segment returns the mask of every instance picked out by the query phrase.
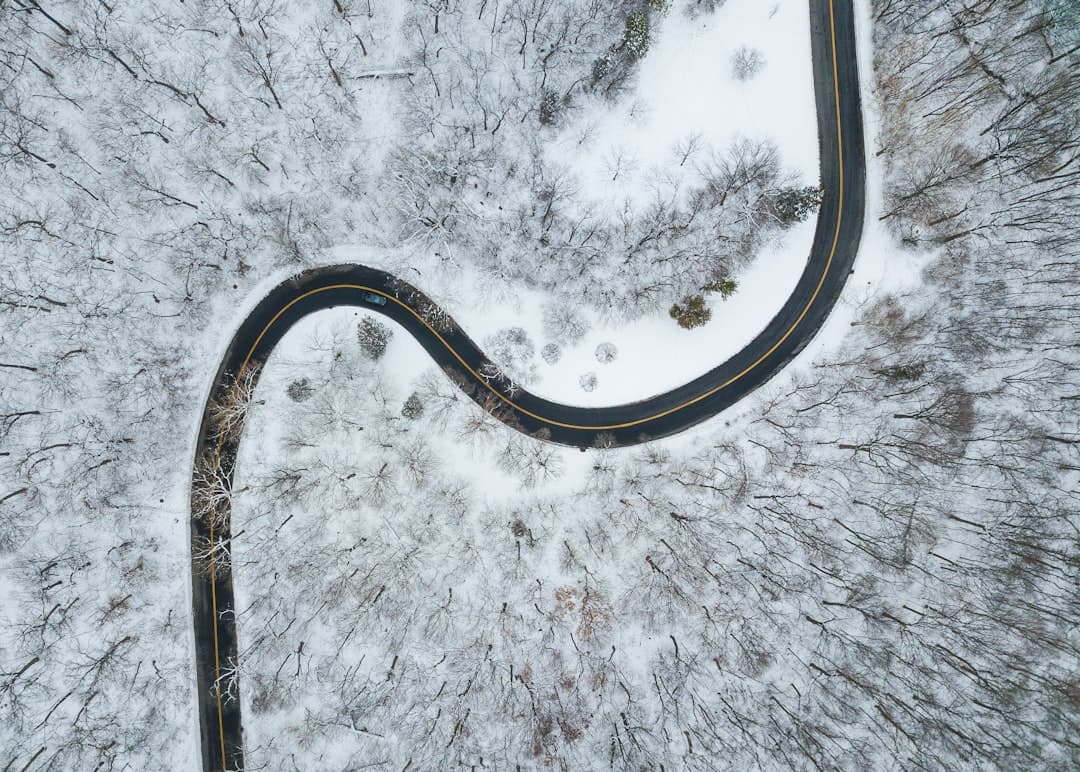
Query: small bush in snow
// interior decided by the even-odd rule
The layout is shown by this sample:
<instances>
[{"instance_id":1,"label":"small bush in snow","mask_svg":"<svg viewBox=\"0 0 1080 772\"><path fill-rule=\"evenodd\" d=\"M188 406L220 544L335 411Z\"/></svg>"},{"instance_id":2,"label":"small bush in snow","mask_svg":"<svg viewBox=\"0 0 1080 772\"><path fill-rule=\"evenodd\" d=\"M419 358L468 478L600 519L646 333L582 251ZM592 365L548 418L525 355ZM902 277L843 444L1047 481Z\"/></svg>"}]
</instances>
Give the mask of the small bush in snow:
<instances>
[{"instance_id":1,"label":"small bush in snow","mask_svg":"<svg viewBox=\"0 0 1080 772\"><path fill-rule=\"evenodd\" d=\"M369 316L365 316L358 325L358 339L362 352L371 359L377 360L383 355L392 336L392 330L388 327Z\"/></svg>"},{"instance_id":2,"label":"small bush in snow","mask_svg":"<svg viewBox=\"0 0 1080 772\"><path fill-rule=\"evenodd\" d=\"M582 389L587 392L591 392L595 390L597 386L597 377L595 372L587 372L579 377L579 384Z\"/></svg>"},{"instance_id":3,"label":"small bush in snow","mask_svg":"<svg viewBox=\"0 0 1080 772\"><path fill-rule=\"evenodd\" d=\"M423 403L417 393L413 392L405 402L401 410L402 416L411 419L415 419L421 416L424 411Z\"/></svg>"},{"instance_id":4,"label":"small bush in snow","mask_svg":"<svg viewBox=\"0 0 1080 772\"><path fill-rule=\"evenodd\" d=\"M815 186L791 187L781 189L773 196L773 208L776 216L780 223L785 225L804 221L821 203L823 194L821 189Z\"/></svg>"},{"instance_id":5,"label":"small bush in snow","mask_svg":"<svg viewBox=\"0 0 1080 772\"><path fill-rule=\"evenodd\" d=\"M670 316L683 328L690 329L704 325L711 319L711 310L707 307L703 296L699 295L685 297L682 302L672 306L669 312Z\"/></svg>"},{"instance_id":6,"label":"small bush in snow","mask_svg":"<svg viewBox=\"0 0 1080 772\"><path fill-rule=\"evenodd\" d=\"M617 357L617 348L613 343L605 342L598 345L595 350L595 357L598 362L605 363L613 362Z\"/></svg>"},{"instance_id":7,"label":"small bush in snow","mask_svg":"<svg viewBox=\"0 0 1080 772\"><path fill-rule=\"evenodd\" d=\"M551 125L555 123L557 119L560 106L560 102L559 95L553 91L545 91L541 100L539 108L539 118L541 125Z\"/></svg>"},{"instance_id":8,"label":"small bush in snow","mask_svg":"<svg viewBox=\"0 0 1080 772\"><path fill-rule=\"evenodd\" d=\"M758 50L743 46L732 55L732 65L733 77L740 81L746 81L752 78L762 70L765 64L764 55Z\"/></svg>"},{"instance_id":9,"label":"small bush in snow","mask_svg":"<svg viewBox=\"0 0 1080 772\"><path fill-rule=\"evenodd\" d=\"M548 343L541 349L541 356L548 365L553 365L559 361L561 357L561 351L558 345L554 343Z\"/></svg>"},{"instance_id":10,"label":"small bush in snow","mask_svg":"<svg viewBox=\"0 0 1080 772\"><path fill-rule=\"evenodd\" d=\"M624 39L625 49L632 58L639 59L645 56L649 48L650 36L648 12L644 10L638 10L630 14L627 18Z\"/></svg>"},{"instance_id":11,"label":"small bush in snow","mask_svg":"<svg viewBox=\"0 0 1080 772\"><path fill-rule=\"evenodd\" d=\"M563 304L551 304L544 307L542 311L542 324L545 335L556 343L567 344L572 344L583 338L589 328L588 322L584 314L575 307Z\"/></svg>"},{"instance_id":12,"label":"small bush in snow","mask_svg":"<svg viewBox=\"0 0 1080 772\"><path fill-rule=\"evenodd\" d=\"M702 291L708 293L719 293L724 300L729 299L735 292L737 288L737 282L729 278L723 279L711 282L702 287Z\"/></svg>"},{"instance_id":13,"label":"small bush in snow","mask_svg":"<svg viewBox=\"0 0 1080 772\"><path fill-rule=\"evenodd\" d=\"M591 81L594 86L599 84L612 72L615 61L614 53L608 51L603 54L593 62L591 77Z\"/></svg>"},{"instance_id":14,"label":"small bush in snow","mask_svg":"<svg viewBox=\"0 0 1080 772\"><path fill-rule=\"evenodd\" d=\"M295 402L303 402L309 399L314 393L314 388L312 387L308 378L301 378L290 383L287 387L286 392L288 397Z\"/></svg>"}]
</instances>

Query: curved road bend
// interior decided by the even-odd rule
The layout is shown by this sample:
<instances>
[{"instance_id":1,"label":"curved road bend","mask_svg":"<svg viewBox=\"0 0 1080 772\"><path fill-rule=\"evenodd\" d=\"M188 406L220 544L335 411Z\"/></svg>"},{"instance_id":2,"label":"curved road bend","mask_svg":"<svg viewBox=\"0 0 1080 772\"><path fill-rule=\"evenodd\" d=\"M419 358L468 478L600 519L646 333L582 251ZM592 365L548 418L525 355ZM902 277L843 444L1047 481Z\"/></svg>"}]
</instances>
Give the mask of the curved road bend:
<instances>
[{"instance_id":1,"label":"curved road bend","mask_svg":"<svg viewBox=\"0 0 1080 772\"><path fill-rule=\"evenodd\" d=\"M852 0L809 0L823 196L810 258L794 292L763 332L733 357L683 386L638 402L601 408L583 408L551 402L522 390L511 394L479 373L487 358L452 319L437 327L426 322L417 309L434 305L418 290L384 272L359 265L341 265L304 272L274 289L255 309L238 330L216 375L211 398L221 394L231 376L250 364L265 362L273 348L294 323L316 311L344 304L382 313L403 325L470 396L515 429L554 442L581 447L629 445L677 433L724 410L772 377L810 341L833 309L853 264L863 224L865 183L864 152ZM215 686L238 656L232 580L227 561L193 559L193 599L199 710L203 763L206 772L243 768L241 717L236 683L223 695ZM217 454L231 486L237 442L215 440L205 411L196 455ZM227 546L232 535L226 530L192 518L192 543ZM372 295L386 303L371 303Z\"/></svg>"}]
</instances>

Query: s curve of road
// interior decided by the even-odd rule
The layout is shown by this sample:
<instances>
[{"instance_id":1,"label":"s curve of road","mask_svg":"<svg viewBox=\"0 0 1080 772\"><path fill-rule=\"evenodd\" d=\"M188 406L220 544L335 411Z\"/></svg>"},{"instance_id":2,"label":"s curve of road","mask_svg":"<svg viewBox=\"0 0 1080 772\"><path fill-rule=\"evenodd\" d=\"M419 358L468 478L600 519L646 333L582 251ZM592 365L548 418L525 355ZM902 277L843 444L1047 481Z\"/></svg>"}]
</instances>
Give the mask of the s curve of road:
<instances>
[{"instance_id":1,"label":"s curve of road","mask_svg":"<svg viewBox=\"0 0 1080 772\"><path fill-rule=\"evenodd\" d=\"M852 0L809 0L813 70L820 152L822 199L810 259L791 296L764 330L737 354L687 384L638 402L590 409L551 402L522 390L509 390L496 378L486 377L486 357L465 332L417 289L384 272L352 263L303 272L275 288L260 302L236 332L216 376L200 429L192 488L192 571L198 701L203 767L208 771L243 769L243 742L237 678L238 651L230 557L229 499L240 431L223 433L215 422L211 403L222 400L238 373L256 372L285 333L298 321L313 312L345 304L384 314L402 325L474 400L515 429L549 441L581 447L629 445L674 434L719 413L771 378L811 340L836 304L857 253L864 216L865 164ZM212 465L223 495L216 497L211 514L206 516L205 467Z\"/></svg>"}]
</instances>

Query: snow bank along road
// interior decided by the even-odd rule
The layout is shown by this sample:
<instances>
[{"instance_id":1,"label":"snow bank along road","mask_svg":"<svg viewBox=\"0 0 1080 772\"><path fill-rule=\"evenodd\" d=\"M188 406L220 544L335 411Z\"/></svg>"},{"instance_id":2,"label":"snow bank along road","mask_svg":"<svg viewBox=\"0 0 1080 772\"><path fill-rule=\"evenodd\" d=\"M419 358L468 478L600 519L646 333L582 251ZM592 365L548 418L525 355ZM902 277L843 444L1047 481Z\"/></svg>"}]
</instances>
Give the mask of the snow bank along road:
<instances>
[{"instance_id":1,"label":"snow bank along road","mask_svg":"<svg viewBox=\"0 0 1080 772\"><path fill-rule=\"evenodd\" d=\"M384 314L400 323L474 400L515 429L554 442L582 447L628 445L677 433L724 410L774 375L806 345L829 315L850 272L858 247L864 211L864 152L852 0L809 0L823 198L809 262L790 298L761 334L733 357L685 385L639 402L600 408L585 408L554 403L513 387L493 374L483 353L457 325L418 290L384 272L358 265L341 265L304 272L274 289L240 326L217 373L210 400L220 400L237 374L265 362L275 345L295 322L312 312L340 305L358 306ZM234 671L238 656L232 578L228 563L229 540L228 495L222 495L213 517L192 517L193 605L198 696L204 770L242 769L243 753L239 693ZM226 492L231 484L240 432L222 438L213 425L209 403L203 417L196 457L196 468L211 458ZM193 484L193 516L206 499L197 472Z\"/></svg>"}]
</instances>

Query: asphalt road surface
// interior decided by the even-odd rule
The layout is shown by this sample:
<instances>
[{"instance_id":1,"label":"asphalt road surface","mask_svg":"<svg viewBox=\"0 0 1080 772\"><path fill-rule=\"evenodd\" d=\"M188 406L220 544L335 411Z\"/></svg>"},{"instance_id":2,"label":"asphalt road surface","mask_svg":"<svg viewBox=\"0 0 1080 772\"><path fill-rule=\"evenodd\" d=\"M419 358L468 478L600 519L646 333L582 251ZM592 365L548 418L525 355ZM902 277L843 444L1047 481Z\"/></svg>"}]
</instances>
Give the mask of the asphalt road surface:
<instances>
[{"instance_id":1,"label":"asphalt road surface","mask_svg":"<svg viewBox=\"0 0 1080 772\"><path fill-rule=\"evenodd\" d=\"M518 389L509 394L505 383L485 376L487 358L460 327L441 312L437 323L429 309L434 306L421 291L384 272L352 263L304 272L274 289L240 326L216 375L212 398L221 396L231 378L253 363L262 363L291 326L310 313L337 306L356 306L387 315L404 326L471 397L510 426L544 440L581 447L630 445L674 434L719 413L771 378L812 339L832 310L850 272L858 248L864 215L865 164L852 0L810 0L812 56L818 126L823 197L809 261L793 293L765 329L740 352L685 385L638 402L594 409L555 403ZM229 675L238 655L231 572L227 561L229 541L228 517L220 517L218 525L192 518L194 616L199 713L204 770L242 769L244 761L238 683ZM216 439L206 410L196 458L217 457L231 486L238 440ZM210 547L210 560L194 555ZM218 512L227 516L227 502Z\"/></svg>"}]
</instances>

